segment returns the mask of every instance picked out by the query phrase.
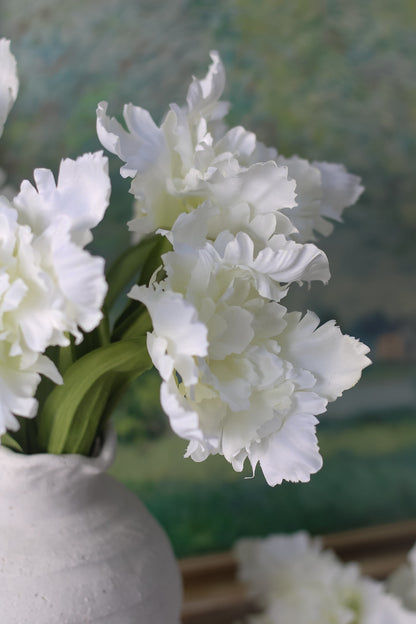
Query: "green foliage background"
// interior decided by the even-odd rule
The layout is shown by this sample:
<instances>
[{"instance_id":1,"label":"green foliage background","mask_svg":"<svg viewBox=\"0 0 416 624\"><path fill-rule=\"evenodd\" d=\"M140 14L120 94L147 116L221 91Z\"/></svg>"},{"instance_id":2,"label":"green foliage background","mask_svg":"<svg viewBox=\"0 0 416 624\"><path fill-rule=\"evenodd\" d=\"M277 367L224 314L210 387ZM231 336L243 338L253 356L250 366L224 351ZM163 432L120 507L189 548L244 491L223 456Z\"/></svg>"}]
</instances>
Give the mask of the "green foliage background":
<instances>
[{"instance_id":1,"label":"green foliage background","mask_svg":"<svg viewBox=\"0 0 416 624\"><path fill-rule=\"evenodd\" d=\"M416 8L412 0L392 4L389 0L351 1L347 3L336 0L260 0L254 3L249 0L173 0L154 3L149 0L103 0L99 6L91 0L60 3L56 0L37 0L28 6L25 0L3 0L0 12L2 34L13 40L13 50L18 58L22 89L0 145L0 156L16 186L23 177L31 177L34 166L47 166L56 170L60 158L100 148L95 133L95 106L102 99L109 100L111 113L120 114L123 103L131 101L149 109L158 121L171 101L183 101L191 74L202 75L207 69L209 49L219 49L227 69L228 83L226 97L233 103L229 122L253 129L265 143L276 145L283 154L345 163L351 171L362 176L366 191L358 207L347 211L345 227L339 227L333 236L321 244L329 254L334 278L327 288L315 287L307 301L304 292L296 294L294 305L334 312L350 328L358 316L380 310L390 318L415 316L416 306L412 276L416 256L414 242L416 223L414 160L416 153L416 40L414 30ZM112 158L111 167L114 174L113 204L105 224L98 230L96 249L111 259L115 248L129 243L124 224L131 211L127 184L117 174L119 164Z\"/></svg>"},{"instance_id":2,"label":"green foliage background","mask_svg":"<svg viewBox=\"0 0 416 624\"><path fill-rule=\"evenodd\" d=\"M17 189L22 178L32 178L33 167L50 167L56 172L60 158L101 149L95 134L95 107L102 98L109 101L111 114L121 114L122 104L130 101L149 109L159 121L170 101L182 102L191 76L205 74L211 49L219 49L226 67L228 80L225 97L232 102L230 124L243 124L283 154L345 163L349 170L361 176L367 191L330 238L319 242L328 254L333 278L327 287L313 285L311 292L294 288L290 306L315 309L323 318L336 317L344 330L365 339L373 336L370 319L404 322L416 318L416 297L414 284L416 217L414 164L416 160L416 6L413 0L366 0L313 0L161 0L116 0L59 2L55 0L3 0L0 10L0 36L10 37L18 61L21 89L0 142L0 163ZM167 527L179 554L228 547L238 535L305 527L318 532L415 515L414 471L416 447L413 421L415 401L405 412L378 405L375 397L371 420L358 410L349 421L327 421L320 426L325 468L307 485L288 485L270 490L260 478L244 480L216 457L199 466L182 459L186 444L168 435L149 443L148 438L166 431L167 423L158 405L156 376L147 373L139 386L134 386L115 415L122 443L114 472L140 494ZM96 231L95 249L110 261L118 251L130 245L125 223L132 211L127 182L119 178L117 158L110 158L114 197L105 222ZM407 365L397 373L415 388L415 370ZM386 385L394 374L394 365L389 371L375 369L381 385Z\"/></svg>"}]
</instances>

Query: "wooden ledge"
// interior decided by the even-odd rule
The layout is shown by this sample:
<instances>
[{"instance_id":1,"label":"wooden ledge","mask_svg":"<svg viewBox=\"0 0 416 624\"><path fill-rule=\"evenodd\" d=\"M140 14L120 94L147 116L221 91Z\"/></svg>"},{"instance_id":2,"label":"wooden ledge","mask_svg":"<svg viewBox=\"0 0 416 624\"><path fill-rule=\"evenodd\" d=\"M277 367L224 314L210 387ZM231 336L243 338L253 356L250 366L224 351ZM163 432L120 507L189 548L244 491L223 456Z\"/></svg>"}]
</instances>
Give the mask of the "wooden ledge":
<instances>
[{"instance_id":1,"label":"wooden ledge","mask_svg":"<svg viewBox=\"0 0 416 624\"><path fill-rule=\"evenodd\" d=\"M237 564L231 552L226 552L197 557L192 557L181 560L180 564L184 585L184 602L182 620L183 624L230 624L247 613L254 612L255 608L248 596L245 586L236 579ZM343 561L357 561L360 565L363 573L377 579L383 579L405 561L407 553L416 541L416 520L352 530L323 536L324 546L334 550Z\"/></svg>"}]
</instances>

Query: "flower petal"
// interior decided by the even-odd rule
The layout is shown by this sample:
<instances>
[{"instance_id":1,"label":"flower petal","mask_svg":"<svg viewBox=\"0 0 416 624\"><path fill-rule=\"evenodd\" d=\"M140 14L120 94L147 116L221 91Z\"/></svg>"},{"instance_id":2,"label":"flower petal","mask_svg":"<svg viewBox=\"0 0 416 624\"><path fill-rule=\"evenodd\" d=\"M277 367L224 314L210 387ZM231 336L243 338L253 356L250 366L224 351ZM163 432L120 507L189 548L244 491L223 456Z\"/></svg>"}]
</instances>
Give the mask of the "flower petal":
<instances>
[{"instance_id":1,"label":"flower petal","mask_svg":"<svg viewBox=\"0 0 416 624\"><path fill-rule=\"evenodd\" d=\"M85 154L75 160L69 159L62 160L59 171L58 180L56 185L52 172L46 169L35 169L34 174L37 189L26 180L22 183L20 192L14 199L14 205L18 208L19 216L19 224L28 225L35 234L40 235L56 220L65 216L68 220L68 226L73 242L82 247L92 240L90 229L95 227L102 219L109 202L111 187L108 172L108 160L100 151L93 154Z\"/></svg>"},{"instance_id":2,"label":"flower petal","mask_svg":"<svg viewBox=\"0 0 416 624\"><path fill-rule=\"evenodd\" d=\"M210 66L207 74L204 78L199 80L194 78L188 90L186 101L191 115L200 115L205 117L210 120L215 121L223 118L228 111L229 104L225 102L219 102L225 86L225 71L219 55L217 51L211 51L210 55L213 62Z\"/></svg>"},{"instance_id":3,"label":"flower petal","mask_svg":"<svg viewBox=\"0 0 416 624\"><path fill-rule=\"evenodd\" d=\"M107 102L99 102L97 109L97 132L99 140L106 149L115 154L126 163L120 170L122 177L133 177L139 172L145 171L156 162L164 148L164 141L162 132L156 125L148 112L144 109L129 104L124 107L124 115L129 132L127 132L115 118L107 117Z\"/></svg>"},{"instance_id":4,"label":"flower petal","mask_svg":"<svg viewBox=\"0 0 416 624\"><path fill-rule=\"evenodd\" d=\"M353 205L358 199L364 190L364 188L361 184L361 180L358 176L348 173L344 165L316 161L311 164L320 171L322 179L322 195L321 215L337 221L342 221L341 215L345 207Z\"/></svg>"},{"instance_id":5,"label":"flower petal","mask_svg":"<svg viewBox=\"0 0 416 624\"><path fill-rule=\"evenodd\" d=\"M355 385L361 376L362 369L372 362L365 356L369 351L368 347L354 338L341 333L334 321L330 321L319 327L319 318L312 312L308 311L302 319L300 313L296 312L288 314L286 318L288 325L279 342L281 349L281 355L299 367L311 371L317 380L314 390L331 402L342 395L343 391Z\"/></svg>"},{"instance_id":6,"label":"flower petal","mask_svg":"<svg viewBox=\"0 0 416 624\"><path fill-rule=\"evenodd\" d=\"M0 41L0 136L2 135L4 124L17 96L19 84L17 73L17 66L15 57L10 51L10 41L3 38Z\"/></svg>"}]
</instances>

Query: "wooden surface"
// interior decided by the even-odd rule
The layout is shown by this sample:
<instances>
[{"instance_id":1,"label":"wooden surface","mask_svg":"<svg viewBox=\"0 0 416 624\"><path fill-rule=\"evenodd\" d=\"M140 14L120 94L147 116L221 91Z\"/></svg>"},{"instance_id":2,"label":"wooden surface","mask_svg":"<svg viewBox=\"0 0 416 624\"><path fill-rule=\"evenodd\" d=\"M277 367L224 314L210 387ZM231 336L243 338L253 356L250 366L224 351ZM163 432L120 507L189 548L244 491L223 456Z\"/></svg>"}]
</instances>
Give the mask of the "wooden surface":
<instances>
[{"instance_id":1,"label":"wooden surface","mask_svg":"<svg viewBox=\"0 0 416 624\"><path fill-rule=\"evenodd\" d=\"M236 563L230 551L199 557L184 558L180 563L184 584L184 603L182 620L183 624L230 624L240 616L256 610L247 595L246 589L236 578ZM325 546L334 550L343 561L357 561L360 565L363 573L378 579L384 578L405 561L406 555L416 540L416 520L354 530L323 536Z\"/></svg>"}]
</instances>

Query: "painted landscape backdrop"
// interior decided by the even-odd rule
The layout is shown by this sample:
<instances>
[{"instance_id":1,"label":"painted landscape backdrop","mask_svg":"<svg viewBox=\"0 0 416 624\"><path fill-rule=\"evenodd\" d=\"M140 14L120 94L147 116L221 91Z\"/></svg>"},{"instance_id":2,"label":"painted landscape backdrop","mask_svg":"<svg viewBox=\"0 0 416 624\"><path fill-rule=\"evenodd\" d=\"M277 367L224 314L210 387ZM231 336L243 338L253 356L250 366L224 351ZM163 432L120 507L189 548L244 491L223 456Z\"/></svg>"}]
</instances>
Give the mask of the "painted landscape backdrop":
<instances>
[{"instance_id":1,"label":"painted landscape backdrop","mask_svg":"<svg viewBox=\"0 0 416 624\"><path fill-rule=\"evenodd\" d=\"M329 256L333 276L328 286L314 285L310 291L298 288L289 304L295 309L314 309L323 321L335 317L343 329L371 345L374 365L367 370L361 383L328 409L318 429L325 467L307 484L289 484L270 489L261 475L245 480L217 456L197 465L182 458L186 444L173 436L158 403L158 377L151 372L130 390L115 414L120 444L113 472L143 499L169 532L178 555L228 548L238 536L304 528L316 533L416 516L416 202L416 4L411 0L393 4L389 1L289 0L204 0L116 0L59 2L55 0L3 0L0 10L0 36L10 37L19 68L21 89L0 144L0 160L15 188L39 166L57 170L60 158L101 149L95 134L95 107L102 98L109 101L111 114L119 113L123 104L130 101L149 109L158 121L171 101L182 102L192 73L201 77L207 70L210 49L218 49L226 66L228 79L226 98L232 102L230 124L242 124L285 155L297 154L309 159L341 162L362 178L367 191L330 238L319 242ZM111 261L117 249L130 243L125 223L132 213L127 183L118 176L119 161L112 157L113 196L106 222L96 229L95 250Z\"/></svg>"}]
</instances>

